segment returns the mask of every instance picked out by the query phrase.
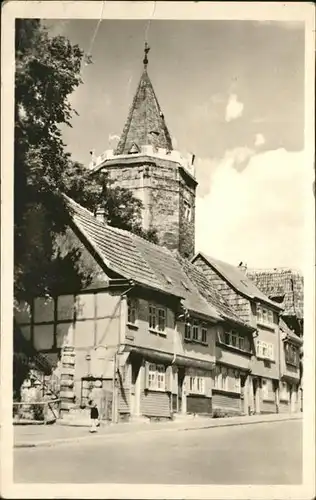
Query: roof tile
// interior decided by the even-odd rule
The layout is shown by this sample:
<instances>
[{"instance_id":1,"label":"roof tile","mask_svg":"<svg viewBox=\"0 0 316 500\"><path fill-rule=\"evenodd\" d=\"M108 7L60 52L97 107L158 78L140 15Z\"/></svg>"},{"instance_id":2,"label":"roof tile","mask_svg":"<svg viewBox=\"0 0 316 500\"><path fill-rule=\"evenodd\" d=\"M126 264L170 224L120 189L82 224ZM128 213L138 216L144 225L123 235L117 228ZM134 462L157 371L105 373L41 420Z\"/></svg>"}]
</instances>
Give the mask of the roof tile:
<instances>
[{"instance_id":1,"label":"roof tile","mask_svg":"<svg viewBox=\"0 0 316 500\"><path fill-rule=\"evenodd\" d=\"M79 205L70 198L66 197L75 226L89 242L103 260L106 267L127 279L132 279L137 283L145 286L152 287L164 293L168 293L182 299L184 307L191 311L217 320L224 319L244 324L240 318L235 314L213 286L192 264L166 248L157 245L129 232L110 226L95 218L93 214Z\"/></svg>"}]
</instances>

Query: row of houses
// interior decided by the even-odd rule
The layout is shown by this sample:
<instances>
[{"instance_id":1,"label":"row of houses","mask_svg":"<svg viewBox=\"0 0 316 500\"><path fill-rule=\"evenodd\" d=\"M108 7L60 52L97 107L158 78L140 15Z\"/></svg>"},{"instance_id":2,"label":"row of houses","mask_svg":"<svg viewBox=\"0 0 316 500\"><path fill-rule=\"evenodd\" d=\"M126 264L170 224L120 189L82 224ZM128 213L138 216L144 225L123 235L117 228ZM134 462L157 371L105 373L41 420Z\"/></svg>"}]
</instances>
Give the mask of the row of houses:
<instances>
[{"instance_id":1,"label":"row of houses","mask_svg":"<svg viewBox=\"0 0 316 500\"><path fill-rule=\"evenodd\" d=\"M189 261L177 252L151 243L135 235L107 225L85 209L68 198L70 213L68 239L81 250L84 259L86 253L95 260L96 278L87 289L75 294L62 294L54 299L35 298L31 305L20 306L16 314L18 329L34 349L50 361L61 383L62 414L87 406L91 387L96 387L104 418L112 418L113 413L107 413L107 399L113 392L116 405L115 419L156 418L172 418L176 415L194 414L225 415L301 411L300 378L300 350L303 340L289 328L282 317L283 307L262 293L242 269L198 253Z\"/></svg>"},{"instance_id":2,"label":"row of houses","mask_svg":"<svg viewBox=\"0 0 316 500\"><path fill-rule=\"evenodd\" d=\"M87 406L91 389L98 400L102 417L114 420L149 418L173 418L191 414L218 416L278 412L295 412L301 409L300 383L301 379L300 354L302 343L302 317L297 323L284 312L290 291L286 290L274 295L273 290L262 291L259 274L220 261L195 251L195 200L197 183L194 170L194 156L185 159L173 148L170 134L147 72L148 59L146 51L143 72L122 135L115 151L108 151L91 161L91 176L106 171L113 184L130 189L143 203L143 229L156 228L159 240L157 245L128 232L112 227L99 213L93 214L66 197L69 220L67 232L59 242L62 252L78 249L82 263L92 275L90 286L82 290L67 290L50 299L37 297L28 304L20 304L15 313L15 330L33 350L50 363L51 370L46 370L46 384L53 377L60 380L61 415L65 416Z\"/></svg>"}]
</instances>

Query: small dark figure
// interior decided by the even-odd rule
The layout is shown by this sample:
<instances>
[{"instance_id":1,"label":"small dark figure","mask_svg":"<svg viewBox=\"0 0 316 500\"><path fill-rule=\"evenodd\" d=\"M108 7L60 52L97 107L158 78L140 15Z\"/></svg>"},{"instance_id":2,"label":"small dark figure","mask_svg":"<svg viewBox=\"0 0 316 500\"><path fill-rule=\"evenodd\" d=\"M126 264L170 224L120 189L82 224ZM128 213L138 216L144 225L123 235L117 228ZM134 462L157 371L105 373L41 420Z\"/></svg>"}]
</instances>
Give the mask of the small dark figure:
<instances>
[{"instance_id":1,"label":"small dark figure","mask_svg":"<svg viewBox=\"0 0 316 500\"><path fill-rule=\"evenodd\" d=\"M97 432L97 428L99 425L99 413L96 402L92 402L90 412L91 425L90 432L95 433L93 432Z\"/></svg>"}]
</instances>

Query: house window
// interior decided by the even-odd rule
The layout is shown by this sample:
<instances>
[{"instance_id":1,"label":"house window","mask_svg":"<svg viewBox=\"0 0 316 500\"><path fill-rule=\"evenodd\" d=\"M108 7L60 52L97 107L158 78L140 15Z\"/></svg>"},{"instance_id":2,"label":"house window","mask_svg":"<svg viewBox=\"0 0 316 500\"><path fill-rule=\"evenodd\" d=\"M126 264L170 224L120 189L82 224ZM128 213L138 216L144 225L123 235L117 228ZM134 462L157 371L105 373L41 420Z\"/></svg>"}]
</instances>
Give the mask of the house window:
<instances>
[{"instance_id":1,"label":"house window","mask_svg":"<svg viewBox=\"0 0 316 500\"><path fill-rule=\"evenodd\" d=\"M188 321L185 325L185 339L190 340L191 338L191 325Z\"/></svg>"},{"instance_id":2,"label":"house window","mask_svg":"<svg viewBox=\"0 0 316 500\"><path fill-rule=\"evenodd\" d=\"M258 323L262 323L263 319L262 310L261 306L258 305L257 308L257 321Z\"/></svg>"},{"instance_id":3,"label":"house window","mask_svg":"<svg viewBox=\"0 0 316 500\"><path fill-rule=\"evenodd\" d=\"M204 325L202 325L201 332L201 340L203 343L207 343L207 327Z\"/></svg>"},{"instance_id":4,"label":"house window","mask_svg":"<svg viewBox=\"0 0 316 500\"><path fill-rule=\"evenodd\" d=\"M193 335L193 340L198 340L199 338L198 331L199 333L199 326L197 321L195 320L193 320L193 327L192 331Z\"/></svg>"},{"instance_id":5,"label":"house window","mask_svg":"<svg viewBox=\"0 0 316 500\"><path fill-rule=\"evenodd\" d=\"M235 331L231 331L233 332L225 332L224 337L224 342L226 345L234 347L243 351L250 352L250 344L249 339L245 336L240 335Z\"/></svg>"},{"instance_id":6,"label":"house window","mask_svg":"<svg viewBox=\"0 0 316 500\"><path fill-rule=\"evenodd\" d=\"M239 370L235 370L231 368L228 369L224 366L217 365L215 370L214 387L216 389L238 393L240 394L241 390L241 379Z\"/></svg>"},{"instance_id":7,"label":"house window","mask_svg":"<svg viewBox=\"0 0 316 500\"><path fill-rule=\"evenodd\" d=\"M238 340L238 345L239 349L244 350L245 350L245 344L244 339L243 337L239 337Z\"/></svg>"},{"instance_id":8,"label":"house window","mask_svg":"<svg viewBox=\"0 0 316 500\"><path fill-rule=\"evenodd\" d=\"M272 310L268 309L265 308L259 305L257 305L257 322L266 325L273 325L274 321L274 315Z\"/></svg>"},{"instance_id":9,"label":"house window","mask_svg":"<svg viewBox=\"0 0 316 500\"><path fill-rule=\"evenodd\" d=\"M154 305L150 305L149 308L149 327L151 330L155 330L160 332L164 332L166 327L166 310L163 308L159 308Z\"/></svg>"},{"instance_id":10,"label":"house window","mask_svg":"<svg viewBox=\"0 0 316 500\"><path fill-rule=\"evenodd\" d=\"M148 389L152 390L161 391L165 391L165 379L166 369L164 365L158 365L151 363L148 366Z\"/></svg>"},{"instance_id":11,"label":"house window","mask_svg":"<svg viewBox=\"0 0 316 500\"><path fill-rule=\"evenodd\" d=\"M190 393L201 394L205 394L205 378L200 376L190 376L189 383L189 391Z\"/></svg>"},{"instance_id":12,"label":"house window","mask_svg":"<svg viewBox=\"0 0 316 500\"><path fill-rule=\"evenodd\" d=\"M238 337L235 331L233 331L231 335L231 343L233 347L238 347Z\"/></svg>"},{"instance_id":13,"label":"house window","mask_svg":"<svg viewBox=\"0 0 316 500\"><path fill-rule=\"evenodd\" d=\"M162 332L164 332L166 327L166 313L165 309L158 309L158 330Z\"/></svg>"},{"instance_id":14,"label":"house window","mask_svg":"<svg viewBox=\"0 0 316 500\"><path fill-rule=\"evenodd\" d=\"M137 316L137 304L136 299L130 298L127 299L128 318L128 323L133 324L137 323L136 322Z\"/></svg>"},{"instance_id":15,"label":"house window","mask_svg":"<svg viewBox=\"0 0 316 500\"><path fill-rule=\"evenodd\" d=\"M285 346L285 359L286 363L291 364L297 367L299 358L298 355L298 351L297 347L289 343L286 343Z\"/></svg>"},{"instance_id":16,"label":"house window","mask_svg":"<svg viewBox=\"0 0 316 500\"><path fill-rule=\"evenodd\" d=\"M156 385L156 365L154 364L149 364L148 371L148 387L151 389L155 387Z\"/></svg>"},{"instance_id":17,"label":"house window","mask_svg":"<svg viewBox=\"0 0 316 500\"><path fill-rule=\"evenodd\" d=\"M160 390L164 390L165 388L165 366L163 365L157 365L157 389Z\"/></svg>"},{"instance_id":18,"label":"house window","mask_svg":"<svg viewBox=\"0 0 316 500\"><path fill-rule=\"evenodd\" d=\"M262 355L264 358L268 358L268 347L266 343L264 342L262 342Z\"/></svg>"},{"instance_id":19,"label":"house window","mask_svg":"<svg viewBox=\"0 0 316 500\"><path fill-rule=\"evenodd\" d=\"M235 370L234 377L235 381L234 388L235 392L241 393L241 383L240 372L237 370Z\"/></svg>"},{"instance_id":20,"label":"house window","mask_svg":"<svg viewBox=\"0 0 316 500\"><path fill-rule=\"evenodd\" d=\"M227 369L226 367L222 367L222 387L220 387L224 390L228 390L227 375Z\"/></svg>"},{"instance_id":21,"label":"house window","mask_svg":"<svg viewBox=\"0 0 316 500\"><path fill-rule=\"evenodd\" d=\"M214 386L216 389L220 389L221 387L221 367L217 365L216 366L215 371Z\"/></svg>"},{"instance_id":22,"label":"house window","mask_svg":"<svg viewBox=\"0 0 316 500\"><path fill-rule=\"evenodd\" d=\"M151 329L155 329L156 327L156 307L152 305L150 305L149 308L149 328Z\"/></svg>"},{"instance_id":23,"label":"house window","mask_svg":"<svg viewBox=\"0 0 316 500\"><path fill-rule=\"evenodd\" d=\"M272 360L274 360L274 348L273 344L264 342L259 340L257 340L256 345L256 353L257 357Z\"/></svg>"},{"instance_id":24,"label":"house window","mask_svg":"<svg viewBox=\"0 0 316 500\"><path fill-rule=\"evenodd\" d=\"M224 338L225 340L225 344L230 345L231 345L231 333L229 332L225 332Z\"/></svg>"}]
</instances>

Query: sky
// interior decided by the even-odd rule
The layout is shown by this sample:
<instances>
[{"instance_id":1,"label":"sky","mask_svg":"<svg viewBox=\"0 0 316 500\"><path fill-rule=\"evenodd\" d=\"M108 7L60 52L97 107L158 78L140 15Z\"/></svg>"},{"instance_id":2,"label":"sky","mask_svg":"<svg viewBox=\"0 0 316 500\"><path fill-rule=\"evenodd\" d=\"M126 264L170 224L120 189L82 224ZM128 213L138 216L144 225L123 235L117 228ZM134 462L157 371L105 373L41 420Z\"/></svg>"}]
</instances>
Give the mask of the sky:
<instances>
[{"instance_id":1,"label":"sky","mask_svg":"<svg viewBox=\"0 0 316 500\"><path fill-rule=\"evenodd\" d=\"M79 115L72 118L72 128L63 128L64 140L73 159L89 165L91 149L98 155L108 149L114 148L121 133L142 71L143 48L146 31L150 47L148 71L171 134L174 148L184 153L194 153L198 183L196 206L196 250L236 265L241 261L255 268L288 267L303 269L304 191L303 159L304 151L304 25L299 23L246 21L173 21L153 19L149 24L147 20L102 20L93 42L97 20L50 20L45 22L52 35L63 34L91 55L94 63L83 67L83 84L72 95L70 100Z\"/></svg>"}]
</instances>

